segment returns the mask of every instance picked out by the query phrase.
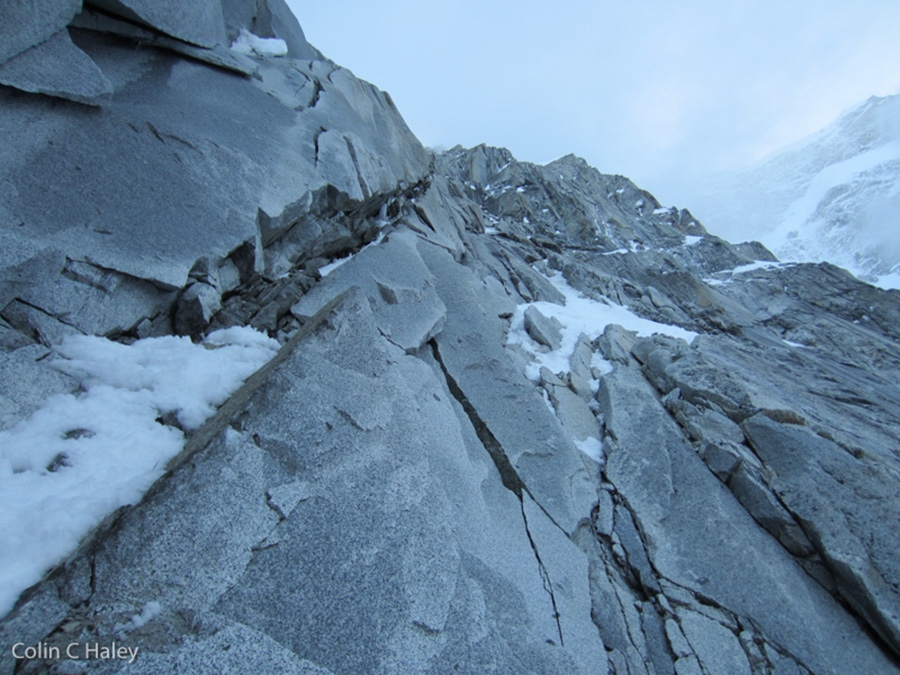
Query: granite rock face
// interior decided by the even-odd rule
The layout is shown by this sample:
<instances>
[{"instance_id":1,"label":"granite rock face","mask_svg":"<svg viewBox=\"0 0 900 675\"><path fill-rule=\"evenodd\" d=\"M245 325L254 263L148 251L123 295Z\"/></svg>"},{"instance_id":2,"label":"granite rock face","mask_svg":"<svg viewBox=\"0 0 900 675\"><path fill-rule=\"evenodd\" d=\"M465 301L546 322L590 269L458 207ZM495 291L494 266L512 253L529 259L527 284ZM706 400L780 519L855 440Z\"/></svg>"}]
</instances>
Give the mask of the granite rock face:
<instances>
[{"instance_id":1,"label":"granite rock face","mask_svg":"<svg viewBox=\"0 0 900 675\"><path fill-rule=\"evenodd\" d=\"M80 10L82 5L81 0L11 0L5 2L0 12L0 64L5 62L30 48L40 44L66 27Z\"/></svg>"},{"instance_id":2,"label":"granite rock face","mask_svg":"<svg viewBox=\"0 0 900 675\"><path fill-rule=\"evenodd\" d=\"M67 30L63 29L38 45L28 49L0 65L0 83L24 91L62 98L90 105L99 105L112 95L112 85L99 68L87 55L73 44Z\"/></svg>"},{"instance_id":3,"label":"granite rock face","mask_svg":"<svg viewBox=\"0 0 900 675\"><path fill-rule=\"evenodd\" d=\"M281 340L283 349L202 427L141 502L113 514L0 621L0 672L577 673L897 673L900 653L900 571L896 559L900 505L900 293L880 291L829 265L782 265L759 244L735 245L709 235L686 209L666 208L624 177L603 175L572 155L542 167L516 161L507 151L483 146L431 155L408 130L389 97L319 55L281 1L200 2L181 7L125 0L65 9L42 23L13 3L0 27L24 45L0 69L26 56L69 79L68 92L30 87L41 74L29 66L0 96L0 257L0 378L0 428L13 427L54 394L76 391L77 383L49 367L58 340L76 332L126 341L177 333L198 337L214 329L249 324ZM139 648L135 663L12 659L13 643L64 646L74 641ZM288 56L247 56L226 47L243 30L286 41ZM65 70L48 50L59 32L97 71ZM109 83L109 95L76 99L98 73Z\"/></svg>"}]
</instances>

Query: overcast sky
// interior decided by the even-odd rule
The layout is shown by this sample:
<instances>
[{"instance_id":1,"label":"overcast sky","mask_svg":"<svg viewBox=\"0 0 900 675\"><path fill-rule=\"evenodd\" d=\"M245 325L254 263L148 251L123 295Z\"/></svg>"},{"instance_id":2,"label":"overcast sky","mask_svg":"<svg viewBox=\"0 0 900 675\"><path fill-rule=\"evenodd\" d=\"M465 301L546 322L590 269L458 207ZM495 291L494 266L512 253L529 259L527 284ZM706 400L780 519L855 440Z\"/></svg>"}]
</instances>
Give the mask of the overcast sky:
<instances>
[{"instance_id":1,"label":"overcast sky","mask_svg":"<svg viewBox=\"0 0 900 675\"><path fill-rule=\"evenodd\" d=\"M604 172L624 174L655 194L665 205L690 206L689 199L702 175L747 164L828 124L846 109L873 95L900 94L900 0L563 0L559 2L470 0L439 2L428 0L288 0L310 41L328 57L389 92L412 130L425 145L443 147L483 143L508 147L518 159L544 163L573 151Z\"/></svg>"}]
</instances>

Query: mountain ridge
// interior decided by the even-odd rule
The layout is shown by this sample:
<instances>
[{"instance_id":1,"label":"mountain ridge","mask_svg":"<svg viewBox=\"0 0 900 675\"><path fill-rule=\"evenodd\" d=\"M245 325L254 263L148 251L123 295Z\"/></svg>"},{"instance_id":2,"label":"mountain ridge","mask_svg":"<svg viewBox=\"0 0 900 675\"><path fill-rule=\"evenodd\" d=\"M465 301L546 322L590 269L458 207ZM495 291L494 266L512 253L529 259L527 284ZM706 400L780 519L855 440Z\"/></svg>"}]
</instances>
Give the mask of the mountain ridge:
<instances>
[{"instance_id":1,"label":"mountain ridge","mask_svg":"<svg viewBox=\"0 0 900 675\"><path fill-rule=\"evenodd\" d=\"M714 187L697 198L697 209L721 231L751 233L784 259L809 262L826 260L844 267L867 281L895 284L900 255L893 206L900 188L900 97L896 96L874 97L846 112L826 128L771 154L753 166L713 182Z\"/></svg>"},{"instance_id":2,"label":"mountain ridge","mask_svg":"<svg viewBox=\"0 0 900 675\"><path fill-rule=\"evenodd\" d=\"M56 485L86 469L85 450L122 442L104 435L119 413L111 404L58 422L59 454L16 444L48 401L88 402L99 380L111 399L150 399L149 427L181 443L149 476L149 490L92 523L78 550L46 562L0 622L0 672L281 673L897 673L900 650L900 570L896 562L900 431L900 292L876 289L833 265L780 263L761 243L732 244L712 234L688 210L665 206L626 177L603 174L572 154L540 167L486 145L431 154L416 140L388 96L317 54L197 47L177 25L154 25L141 0L120 0L129 12L100 20L89 4L57 26L109 82L111 92L92 103L7 86L0 88L0 127L10 132L0 159L0 369L7 387L0 399L0 479L6 487L35 486L0 511L16 519L37 486ZM177 365L166 386L136 381L123 356L92 365L69 345L94 345L96 355L146 348L140 365L157 373L176 351L160 341L214 354L249 345L278 353L220 405L186 399L191 369ZM227 30L216 17L245 17L231 27L300 45L302 31L262 20L283 3L205 0L208 35ZM126 646L136 661L63 656L71 645ZM66 76L77 94L80 80L36 43L35 59ZM4 548L0 567L21 562L14 547ZM196 412L202 402L212 416L204 426Z\"/></svg>"}]
</instances>

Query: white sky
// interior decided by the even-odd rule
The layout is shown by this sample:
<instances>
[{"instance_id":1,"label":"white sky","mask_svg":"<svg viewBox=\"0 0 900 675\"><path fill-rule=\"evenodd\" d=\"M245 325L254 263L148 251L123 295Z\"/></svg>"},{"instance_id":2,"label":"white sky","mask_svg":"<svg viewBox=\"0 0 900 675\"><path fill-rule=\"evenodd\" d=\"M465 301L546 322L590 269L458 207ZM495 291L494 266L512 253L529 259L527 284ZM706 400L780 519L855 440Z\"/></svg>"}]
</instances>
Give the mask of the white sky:
<instances>
[{"instance_id":1,"label":"white sky","mask_svg":"<svg viewBox=\"0 0 900 675\"><path fill-rule=\"evenodd\" d=\"M655 194L666 205L687 206L703 174L747 164L826 125L846 109L873 95L900 94L900 3L896 0L589 0L536 1L458 0L452 3L423 0L288 0L310 41L328 57L390 93L413 132L425 145L444 147L482 143L508 147L518 159L543 163L573 151L604 172L624 174Z\"/></svg>"}]
</instances>

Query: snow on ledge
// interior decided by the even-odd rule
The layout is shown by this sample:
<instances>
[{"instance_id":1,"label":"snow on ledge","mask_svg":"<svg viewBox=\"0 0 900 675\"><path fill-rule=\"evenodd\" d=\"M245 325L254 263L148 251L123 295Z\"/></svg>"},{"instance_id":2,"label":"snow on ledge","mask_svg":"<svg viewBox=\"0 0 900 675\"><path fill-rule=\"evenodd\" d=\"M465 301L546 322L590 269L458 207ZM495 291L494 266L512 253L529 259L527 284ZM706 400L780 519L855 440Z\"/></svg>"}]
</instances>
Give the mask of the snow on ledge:
<instances>
[{"instance_id":1,"label":"snow on ledge","mask_svg":"<svg viewBox=\"0 0 900 675\"><path fill-rule=\"evenodd\" d=\"M235 327L210 334L200 345L185 337L148 338L126 345L95 336L69 336L55 349L60 357L50 365L78 379L85 391L51 397L29 418L0 433L0 618L10 611L18 596L76 548L82 538L118 507L138 502L149 487L163 474L167 461L182 450L185 439L182 430L162 422L163 415L175 415L182 429L197 429L247 378L275 355L279 343L250 328Z\"/></svg>"},{"instance_id":2,"label":"snow on ledge","mask_svg":"<svg viewBox=\"0 0 900 675\"><path fill-rule=\"evenodd\" d=\"M250 56L254 55L265 56L285 56L288 52L288 48L284 40L276 38L262 38L253 34L242 28L238 37L231 46L231 50Z\"/></svg>"}]
</instances>

